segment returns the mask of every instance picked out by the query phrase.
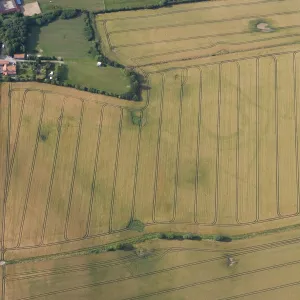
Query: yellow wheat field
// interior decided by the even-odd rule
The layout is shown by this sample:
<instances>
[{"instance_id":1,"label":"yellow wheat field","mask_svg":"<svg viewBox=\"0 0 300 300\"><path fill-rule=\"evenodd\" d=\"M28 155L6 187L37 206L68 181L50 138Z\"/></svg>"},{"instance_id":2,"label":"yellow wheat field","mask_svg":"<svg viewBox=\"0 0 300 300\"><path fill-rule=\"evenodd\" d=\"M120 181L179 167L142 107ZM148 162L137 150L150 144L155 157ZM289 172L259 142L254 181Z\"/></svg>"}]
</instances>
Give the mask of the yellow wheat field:
<instances>
[{"instance_id":1,"label":"yellow wheat field","mask_svg":"<svg viewBox=\"0 0 300 300\"><path fill-rule=\"evenodd\" d=\"M265 53L271 51L275 48L299 43L300 33L299 13L300 5L299 1L294 0L282 1L230 1L218 1L188 4L160 9L159 11L145 10L134 12L121 12L110 14L102 14L97 16L97 25L102 38L102 46L106 54L128 65L137 67L147 72L157 71L171 66L176 67L183 61L184 66L195 60L206 58L215 59L220 55L236 53L244 53L250 50ZM263 20L260 22L269 22L274 29L271 33L259 32L254 32L250 25L254 20Z\"/></svg>"},{"instance_id":2,"label":"yellow wheat field","mask_svg":"<svg viewBox=\"0 0 300 300\"><path fill-rule=\"evenodd\" d=\"M127 65L135 65L145 76L142 94L143 102L136 103L64 88L35 83L1 84L1 140L0 144L1 188L3 202L1 206L2 256L8 259L57 253L116 241L144 234L126 229L131 219L138 219L146 225L145 232L165 231L169 230L227 234L247 233L299 223L300 204L299 199L299 69L298 21L297 1L266 2L262 1L243 2L230 0L176 6L162 9L159 14L150 10L108 14L97 17L104 51ZM263 16L277 29L270 33L252 32L249 28L249 21ZM198 50L190 42L205 45L206 40L208 47ZM124 35L131 46L122 47ZM252 15L259 8L261 16ZM176 14L177 22L170 23ZM295 5L292 11L287 3Z\"/></svg>"},{"instance_id":3,"label":"yellow wheat field","mask_svg":"<svg viewBox=\"0 0 300 300\"><path fill-rule=\"evenodd\" d=\"M299 257L298 252L299 230L279 234L275 234L242 241L234 241L228 244L223 244L216 248L214 243L203 241L154 241L136 245L138 250L129 252L119 251L93 255L11 265L6 266L5 287L5 292L7 299L14 300L37 299L41 298L54 299L97 299L101 298L115 300L135 299L168 300L198 299L200 297L207 300L224 299L256 299L263 300L280 299L286 297L291 300L299 299ZM236 261L232 266L228 266L228 256ZM143 257L138 253L144 253Z\"/></svg>"},{"instance_id":4,"label":"yellow wheat field","mask_svg":"<svg viewBox=\"0 0 300 300\"><path fill-rule=\"evenodd\" d=\"M104 102L79 98L43 90L38 91L18 85L3 86L2 95L8 102L9 163L7 173L6 189L4 242L10 254L26 248L60 245L68 250L74 242L74 248L84 245L86 241L98 241L109 236L116 238L126 227L131 219L137 219L147 224L146 230L152 231L159 228L181 229L194 231L233 232L237 227L247 232L297 223L299 219L298 169L299 161L299 108L297 101L300 92L297 80L300 68L299 54L293 52L285 54L272 55L204 65L149 75L150 91L143 107L139 109L124 107L121 100L119 106ZM140 125L133 123L133 114L142 119Z\"/></svg>"}]
</instances>

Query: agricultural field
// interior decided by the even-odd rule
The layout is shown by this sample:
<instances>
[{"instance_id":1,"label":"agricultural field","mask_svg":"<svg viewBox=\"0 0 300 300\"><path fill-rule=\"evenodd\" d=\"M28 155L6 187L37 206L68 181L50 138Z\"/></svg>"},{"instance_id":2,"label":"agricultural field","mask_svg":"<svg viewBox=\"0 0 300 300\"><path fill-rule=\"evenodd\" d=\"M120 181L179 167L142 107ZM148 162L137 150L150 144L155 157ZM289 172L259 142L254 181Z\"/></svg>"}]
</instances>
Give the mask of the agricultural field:
<instances>
[{"instance_id":1,"label":"agricultural field","mask_svg":"<svg viewBox=\"0 0 300 300\"><path fill-rule=\"evenodd\" d=\"M300 154L300 82L300 2L295 0L277 1L255 1L220 0L209 2L188 4L159 9L101 14L96 19L103 51L108 57L133 68L145 76L142 88L142 101L137 103L39 83L7 83L1 85L0 120L0 190L3 194L1 237L1 259L12 261L74 251L140 238L145 234L170 231L225 235L244 235L299 224L300 218L299 164ZM146 247L151 255L145 260L133 252L114 252L97 256L79 257L35 263L31 262L2 267L6 299L98 299L100 294L103 298L126 300L144 299L194 299L200 295L205 299L231 300L236 299L299 299L298 230L227 243L155 240L136 247ZM86 46L76 30L64 29L63 20L42 28L38 45L46 54L69 57L70 73L74 62L85 61ZM138 220L145 225L143 232L134 231L128 226L132 220ZM59 41L63 54L57 51L53 42L64 31L67 38ZM231 269L225 264L228 252L239 262ZM89 77L85 79L91 82L102 77Z\"/></svg>"},{"instance_id":2,"label":"agricultural field","mask_svg":"<svg viewBox=\"0 0 300 300\"><path fill-rule=\"evenodd\" d=\"M100 14L97 19L98 29L102 36L102 46L108 55L119 58L123 63L139 68L148 73L180 66L184 67L202 64L207 61L228 60L238 57L252 56L252 52L257 54L274 53L280 47L288 49L290 45L298 44L300 40L299 14L300 4L298 0L278 1L241 1L227 0L210 2L176 5L171 8L162 8L158 10L146 10L112 13L114 14ZM271 32L265 32L254 26L255 21L269 25Z\"/></svg>"},{"instance_id":3,"label":"agricultural field","mask_svg":"<svg viewBox=\"0 0 300 300\"><path fill-rule=\"evenodd\" d=\"M136 251L123 251L110 252L99 255L93 255L67 258L37 262L30 262L6 266L4 282L6 298L11 300L44 299L55 300L74 299L98 299L125 300L145 299L154 300L171 300L198 299L213 300L217 299L228 300L238 299L249 300L256 299L260 300L283 299L295 300L299 298L300 287L299 282L299 230L283 234L277 234L241 241L236 241L216 247L214 243L203 241L199 242L191 241L180 242L176 241L162 242L158 240L136 245ZM233 259L234 263L229 266L228 258Z\"/></svg>"},{"instance_id":4,"label":"agricultural field","mask_svg":"<svg viewBox=\"0 0 300 300\"><path fill-rule=\"evenodd\" d=\"M96 65L96 60L88 53L91 46L84 35L84 24L83 17L79 17L71 20L58 20L46 26L40 27L34 27L31 31L31 36L29 40L28 47L30 53L37 52L44 56L50 56L63 57L68 67L67 82L110 92L122 94L128 91L130 84L129 80L123 73L121 69L112 67L98 68Z\"/></svg>"}]
</instances>

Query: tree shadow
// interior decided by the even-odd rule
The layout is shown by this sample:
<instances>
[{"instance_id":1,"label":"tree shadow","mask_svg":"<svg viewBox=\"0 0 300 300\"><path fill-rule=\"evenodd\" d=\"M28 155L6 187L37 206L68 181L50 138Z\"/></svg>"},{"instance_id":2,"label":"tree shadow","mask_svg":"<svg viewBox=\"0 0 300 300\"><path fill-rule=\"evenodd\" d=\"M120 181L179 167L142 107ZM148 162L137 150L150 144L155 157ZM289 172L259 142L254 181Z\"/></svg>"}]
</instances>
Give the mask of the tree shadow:
<instances>
[{"instance_id":1,"label":"tree shadow","mask_svg":"<svg viewBox=\"0 0 300 300\"><path fill-rule=\"evenodd\" d=\"M32 26L29 33L26 46L27 50L27 53L34 54L35 54L39 53L37 49L39 43L40 35L41 31L39 26Z\"/></svg>"}]
</instances>

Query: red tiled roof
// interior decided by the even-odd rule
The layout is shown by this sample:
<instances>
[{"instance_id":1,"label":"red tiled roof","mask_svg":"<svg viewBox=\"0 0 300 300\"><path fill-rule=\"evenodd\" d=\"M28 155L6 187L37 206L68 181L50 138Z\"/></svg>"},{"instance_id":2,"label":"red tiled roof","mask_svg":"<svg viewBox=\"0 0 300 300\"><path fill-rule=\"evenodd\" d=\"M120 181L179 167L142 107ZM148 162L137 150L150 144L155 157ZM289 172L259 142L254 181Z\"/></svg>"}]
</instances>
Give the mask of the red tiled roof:
<instances>
[{"instance_id":1,"label":"red tiled roof","mask_svg":"<svg viewBox=\"0 0 300 300\"><path fill-rule=\"evenodd\" d=\"M9 61L5 60L0 60L0 65L10 64L9 63Z\"/></svg>"},{"instance_id":2,"label":"red tiled roof","mask_svg":"<svg viewBox=\"0 0 300 300\"><path fill-rule=\"evenodd\" d=\"M19 59L24 59L25 58L25 54L14 54L14 58Z\"/></svg>"}]
</instances>

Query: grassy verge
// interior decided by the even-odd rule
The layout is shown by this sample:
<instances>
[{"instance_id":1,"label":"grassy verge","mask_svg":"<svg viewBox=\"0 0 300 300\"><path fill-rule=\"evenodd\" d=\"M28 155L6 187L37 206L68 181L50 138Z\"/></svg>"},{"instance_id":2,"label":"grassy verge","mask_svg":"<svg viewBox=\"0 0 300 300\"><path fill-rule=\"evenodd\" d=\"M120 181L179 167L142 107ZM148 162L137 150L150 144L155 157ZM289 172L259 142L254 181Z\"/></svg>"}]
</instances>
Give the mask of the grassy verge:
<instances>
[{"instance_id":1,"label":"grassy verge","mask_svg":"<svg viewBox=\"0 0 300 300\"><path fill-rule=\"evenodd\" d=\"M150 240L158 239L175 240L173 239L182 240L186 239L189 240L194 240L195 242L203 240L210 240L218 242L228 241L241 240L267 235L275 233L284 232L297 229L300 229L300 224L299 224L263 231L246 234L235 235L231 236L226 236L226 240L218 240L221 235L199 235L180 232L154 233L150 233L120 241L103 245L97 247L93 247L74 251L44 256L26 258L17 260L10 260L5 263L9 264L23 263L31 261L42 261L52 259L56 259L64 257L78 256L92 254L98 254L110 251L121 250L131 250L129 246L141 243ZM168 238L167 236L171 237L173 238Z\"/></svg>"}]
</instances>

